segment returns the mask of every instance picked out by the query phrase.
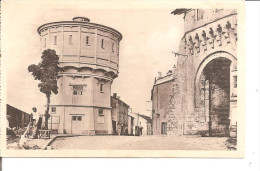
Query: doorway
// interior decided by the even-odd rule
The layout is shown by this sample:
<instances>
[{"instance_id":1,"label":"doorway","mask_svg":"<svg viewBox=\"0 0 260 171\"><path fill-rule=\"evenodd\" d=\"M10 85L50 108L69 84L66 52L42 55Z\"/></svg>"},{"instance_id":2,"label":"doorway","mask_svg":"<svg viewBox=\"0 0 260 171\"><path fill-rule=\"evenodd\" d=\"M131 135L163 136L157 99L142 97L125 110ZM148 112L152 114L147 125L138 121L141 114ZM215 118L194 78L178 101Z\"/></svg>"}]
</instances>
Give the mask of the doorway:
<instances>
[{"instance_id":1,"label":"doorway","mask_svg":"<svg viewBox=\"0 0 260 171\"><path fill-rule=\"evenodd\" d=\"M74 134L83 134L83 116L79 115L75 116L76 115L72 116L71 121L72 121L71 125L72 123L71 133Z\"/></svg>"},{"instance_id":2,"label":"doorway","mask_svg":"<svg viewBox=\"0 0 260 171\"><path fill-rule=\"evenodd\" d=\"M166 122L162 122L161 125L161 134L164 135L162 134L167 135L167 123Z\"/></svg>"},{"instance_id":3,"label":"doorway","mask_svg":"<svg viewBox=\"0 0 260 171\"><path fill-rule=\"evenodd\" d=\"M214 59L207 64L204 68L202 74L200 78L201 88L201 99L203 103L200 103L203 105L205 118L208 124L209 134L211 136L228 136L230 122L229 118L230 108L230 70L231 60L221 57L218 58Z\"/></svg>"}]
</instances>

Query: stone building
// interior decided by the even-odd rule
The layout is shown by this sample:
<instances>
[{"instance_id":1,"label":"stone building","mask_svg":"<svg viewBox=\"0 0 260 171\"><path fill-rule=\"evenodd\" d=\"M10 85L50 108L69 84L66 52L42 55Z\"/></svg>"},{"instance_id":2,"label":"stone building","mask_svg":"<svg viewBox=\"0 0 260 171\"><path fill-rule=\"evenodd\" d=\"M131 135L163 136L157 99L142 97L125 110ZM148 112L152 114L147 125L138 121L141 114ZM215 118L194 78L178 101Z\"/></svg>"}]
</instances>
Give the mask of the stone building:
<instances>
[{"instance_id":1,"label":"stone building","mask_svg":"<svg viewBox=\"0 0 260 171\"><path fill-rule=\"evenodd\" d=\"M197 134L213 136L228 136L230 127L236 126L237 122L237 46L237 11L228 9L175 9L171 14L178 15L183 15L184 23L184 34L179 47L179 52L174 54L177 58L177 66L172 87L171 100L168 111L170 111L168 117L169 123L173 123L173 134Z\"/></svg>"},{"instance_id":2,"label":"stone building","mask_svg":"<svg viewBox=\"0 0 260 171\"><path fill-rule=\"evenodd\" d=\"M152 118L152 129L153 135L156 135L167 134L167 121L168 107L170 99L171 89L173 82L174 79L172 70L169 70L167 74L163 77L161 72L157 73L159 74L157 78L155 78L154 84L151 92L152 110L153 111Z\"/></svg>"},{"instance_id":3,"label":"stone building","mask_svg":"<svg viewBox=\"0 0 260 171\"><path fill-rule=\"evenodd\" d=\"M176 135L191 134L199 134L205 136L229 136L230 132L230 127L236 128L237 122L237 49L237 11L228 9L175 9L171 14L178 15L183 15L184 23L184 34L180 42L179 49L175 56L177 59L177 65L173 72L172 79L173 81L170 89L171 93L168 95L169 101L168 107L163 109L166 111L165 119L167 123L167 133ZM153 111L153 116L156 116L158 111ZM152 122L154 126L155 118Z\"/></svg>"},{"instance_id":4,"label":"stone building","mask_svg":"<svg viewBox=\"0 0 260 171\"><path fill-rule=\"evenodd\" d=\"M38 32L41 38L41 50L50 49L54 49L59 56L59 65L64 68L64 72L60 73L58 77L58 94L51 97L51 119L48 124L51 124L50 128L58 130L59 133L78 134L88 134L92 135L97 134L112 134L112 125L110 97L111 95L111 85L113 81L118 75L119 51L119 42L121 41L122 37L121 33L112 28L102 25L90 22L89 18L80 17L76 17L71 21L63 21L48 23L43 25L38 28Z\"/></svg>"},{"instance_id":5,"label":"stone building","mask_svg":"<svg viewBox=\"0 0 260 171\"><path fill-rule=\"evenodd\" d=\"M119 96L117 96L117 93L113 93L113 96L111 96L111 100L112 114L112 120L113 134L122 135L127 135L131 133L132 132L128 132L129 119L128 112L130 106L123 101L121 100Z\"/></svg>"},{"instance_id":6,"label":"stone building","mask_svg":"<svg viewBox=\"0 0 260 171\"><path fill-rule=\"evenodd\" d=\"M143 136L150 135L152 134L152 130L151 125L152 125L152 121L151 117L137 113L131 112L129 114L133 119L133 126L132 124L133 128L132 127L133 131L133 135L138 136Z\"/></svg>"}]
</instances>

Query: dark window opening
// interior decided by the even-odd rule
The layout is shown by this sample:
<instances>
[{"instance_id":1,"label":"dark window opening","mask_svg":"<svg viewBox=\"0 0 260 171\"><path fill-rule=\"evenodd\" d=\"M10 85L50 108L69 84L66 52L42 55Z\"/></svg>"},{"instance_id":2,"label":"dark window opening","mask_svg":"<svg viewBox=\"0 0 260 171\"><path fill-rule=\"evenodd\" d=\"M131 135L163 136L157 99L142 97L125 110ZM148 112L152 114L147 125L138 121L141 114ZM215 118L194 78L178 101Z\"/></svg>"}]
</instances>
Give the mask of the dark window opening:
<instances>
[{"instance_id":1,"label":"dark window opening","mask_svg":"<svg viewBox=\"0 0 260 171\"><path fill-rule=\"evenodd\" d=\"M77 85L73 86L73 95L83 95L83 86L81 85Z\"/></svg>"},{"instance_id":2,"label":"dark window opening","mask_svg":"<svg viewBox=\"0 0 260 171\"><path fill-rule=\"evenodd\" d=\"M103 84L100 84L100 92L103 93Z\"/></svg>"},{"instance_id":3,"label":"dark window opening","mask_svg":"<svg viewBox=\"0 0 260 171\"><path fill-rule=\"evenodd\" d=\"M56 113L56 107L51 107L51 111L52 113Z\"/></svg>"},{"instance_id":4,"label":"dark window opening","mask_svg":"<svg viewBox=\"0 0 260 171\"><path fill-rule=\"evenodd\" d=\"M101 42L101 48L104 48L104 39L102 39Z\"/></svg>"},{"instance_id":5,"label":"dark window opening","mask_svg":"<svg viewBox=\"0 0 260 171\"><path fill-rule=\"evenodd\" d=\"M86 45L89 45L89 36L86 36Z\"/></svg>"},{"instance_id":6,"label":"dark window opening","mask_svg":"<svg viewBox=\"0 0 260 171\"><path fill-rule=\"evenodd\" d=\"M79 121L83 120L82 119L82 116L78 116L77 119Z\"/></svg>"},{"instance_id":7,"label":"dark window opening","mask_svg":"<svg viewBox=\"0 0 260 171\"><path fill-rule=\"evenodd\" d=\"M82 116L72 116L72 120L75 121L82 121Z\"/></svg>"},{"instance_id":8,"label":"dark window opening","mask_svg":"<svg viewBox=\"0 0 260 171\"><path fill-rule=\"evenodd\" d=\"M103 116L103 109L99 109L98 114L100 115L98 116Z\"/></svg>"},{"instance_id":9,"label":"dark window opening","mask_svg":"<svg viewBox=\"0 0 260 171\"><path fill-rule=\"evenodd\" d=\"M72 120L75 121L77 120L77 116L72 116Z\"/></svg>"},{"instance_id":10,"label":"dark window opening","mask_svg":"<svg viewBox=\"0 0 260 171\"><path fill-rule=\"evenodd\" d=\"M75 90L73 90L73 95L77 95L77 91Z\"/></svg>"},{"instance_id":11,"label":"dark window opening","mask_svg":"<svg viewBox=\"0 0 260 171\"><path fill-rule=\"evenodd\" d=\"M114 52L114 43L112 43L112 52Z\"/></svg>"},{"instance_id":12,"label":"dark window opening","mask_svg":"<svg viewBox=\"0 0 260 171\"><path fill-rule=\"evenodd\" d=\"M237 76L233 76L234 82L234 88L237 88Z\"/></svg>"}]
</instances>

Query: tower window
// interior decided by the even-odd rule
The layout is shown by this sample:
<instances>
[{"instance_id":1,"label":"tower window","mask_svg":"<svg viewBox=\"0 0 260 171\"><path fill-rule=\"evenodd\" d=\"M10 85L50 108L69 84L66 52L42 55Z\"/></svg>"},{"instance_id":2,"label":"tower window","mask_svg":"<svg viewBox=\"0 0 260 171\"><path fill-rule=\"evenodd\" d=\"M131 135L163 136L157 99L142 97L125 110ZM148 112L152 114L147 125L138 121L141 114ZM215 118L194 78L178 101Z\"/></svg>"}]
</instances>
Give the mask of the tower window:
<instances>
[{"instance_id":1,"label":"tower window","mask_svg":"<svg viewBox=\"0 0 260 171\"><path fill-rule=\"evenodd\" d=\"M77 120L77 116L72 116L72 120L75 121Z\"/></svg>"},{"instance_id":2,"label":"tower window","mask_svg":"<svg viewBox=\"0 0 260 171\"><path fill-rule=\"evenodd\" d=\"M112 43L112 52L114 52L114 43Z\"/></svg>"},{"instance_id":3,"label":"tower window","mask_svg":"<svg viewBox=\"0 0 260 171\"><path fill-rule=\"evenodd\" d=\"M57 45L57 36L54 36L54 45Z\"/></svg>"},{"instance_id":4,"label":"tower window","mask_svg":"<svg viewBox=\"0 0 260 171\"><path fill-rule=\"evenodd\" d=\"M103 84L100 84L100 92L103 93Z\"/></svg>"},{"instance_id":5,"label":"tower window","mask_svg":"<svg viewBox=\"0 0 260 171\"><path fill-rule=\"evenodd\" d=\"M72 42L72 35L69 35L69 45L70 45L74 44Z\"/></svg>"},{"instance_id":6,"label":"tower window","mask_svg":"<svg viewBox=\"0 0 260 171\"><path fill-rule=\"evenodd\" d=\"M72 116L72 120L75 121L82 121L82 116Z\"/></svg>"},{"instance_id":7,"label":"tower window","mask_svg":"<svg viewBox=\"0 0 260 171\"><path fill-rule=\"evenodd\" d=\"M104 114L103 113L103 109L99 109L98 112L99 116L103 116Z\"/></svg>"},{"instance_id":8,"label":"tower window","mask_svg":"<svg viewBox=\"0 0 260 171\"><path fill-rule=\"evenodd\" d=\"M82 116L78 116L77 119L79 121L83 120L82 119Z\"/></svg>"},{"instance_id":9,"label":"tower window","mask_svg":"<svg viewBox=\"0 0 260 171\"><path fill-rule=\"evenodd\" d=\"M89 45L89 36L86 36L86 45Z\"/></svg>"},{"instance_id":10,"label":"tower window","mask_svg":"<svg viewBox=\"0 0 260 171\"><path fill-rule=\"evenodd\" d=\"M104 48L104 39L102 39L101 42L101 48Z\"/></svg>"},{"instance_id":11,"label":"tower window","mask_svg":"<svg viewBox=\"0 0 260 171\"><path fill-rule=\"evenodd\" d=\"M83 95L83 86L81 85L77 85L73 86L73 95Z\"/></svg>"},{"instance_id":12,"label":"tower window","mask_svg":"<svg viewBox=\"0 0 260 171\"><path fill-rule=\"evenodd\" d=\"M234 88L237 88L237 76L233 76L234 84Z\"/></svg>"},{"instance_id":13,"label":"tower window","mask_svg":"<svg viewBox=\"0 0 260 171\"><path fill-rule=\"evenodd\" d=\"M51 113L56 113L56 107L51 107Z\"/></svg>"},{"instance_id":14,"label":"tower window","mask_svg":"<svg viewBox=\"0 0 260 171\"><path fill-rule=\"evenodd\" d=\"M46 47L46 37L44 40L44 47Z\"/></svg>"}]
</instances>

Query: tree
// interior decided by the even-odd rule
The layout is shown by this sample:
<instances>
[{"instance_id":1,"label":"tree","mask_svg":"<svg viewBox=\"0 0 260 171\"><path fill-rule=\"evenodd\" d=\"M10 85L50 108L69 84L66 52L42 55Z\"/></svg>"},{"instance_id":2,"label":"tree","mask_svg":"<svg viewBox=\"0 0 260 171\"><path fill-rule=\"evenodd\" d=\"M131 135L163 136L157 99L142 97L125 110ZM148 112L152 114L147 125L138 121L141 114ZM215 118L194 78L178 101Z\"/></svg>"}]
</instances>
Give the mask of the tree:
<instances>
[{"instance_id":1,"label":"tree","mask_svg":"<svg viewBox=\"0 0 260 171\"><path fill-rule=\"evenodd\" d=\"M56 53L56 51L51 49L47 49L42 52L41 60L39 64L37 65L33 64L28 67L28 71L31 72L35 80L40 80L40 82L38 86L41 92L45 94L47 99L47 109L44 116L45 116L45 128L48 129L48 120L50 116L49 112L50 98L52 93L57 94L58 92L58 87L57 85L58 73L64 70L62 68L58 66L59 62L59 57Z\"/></svg>"}]
</instances>

